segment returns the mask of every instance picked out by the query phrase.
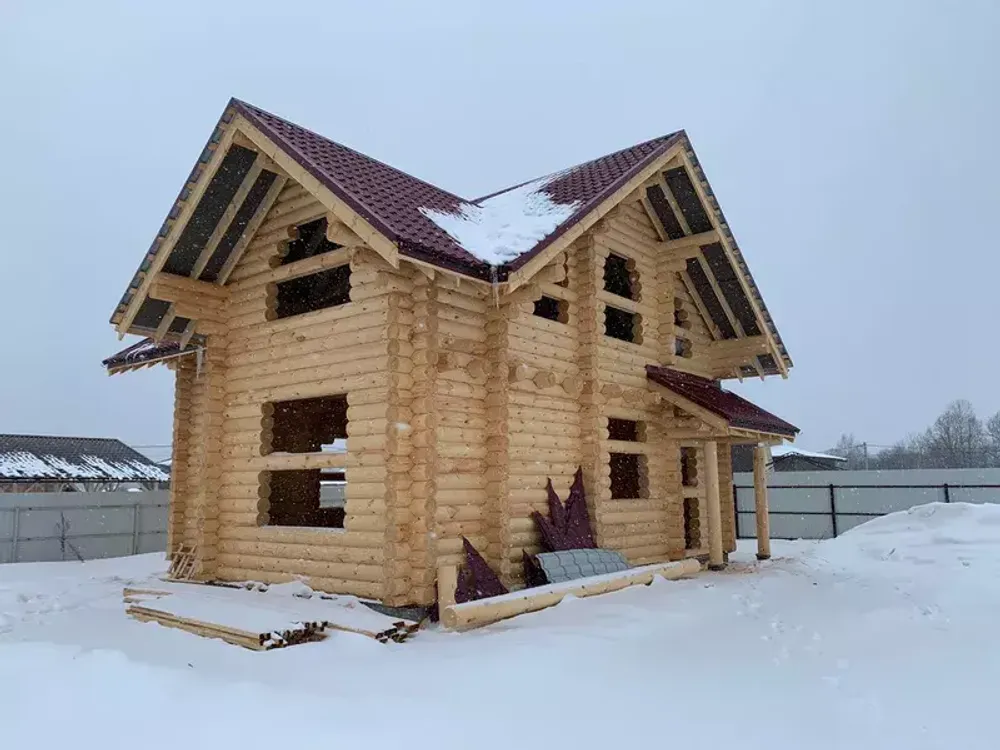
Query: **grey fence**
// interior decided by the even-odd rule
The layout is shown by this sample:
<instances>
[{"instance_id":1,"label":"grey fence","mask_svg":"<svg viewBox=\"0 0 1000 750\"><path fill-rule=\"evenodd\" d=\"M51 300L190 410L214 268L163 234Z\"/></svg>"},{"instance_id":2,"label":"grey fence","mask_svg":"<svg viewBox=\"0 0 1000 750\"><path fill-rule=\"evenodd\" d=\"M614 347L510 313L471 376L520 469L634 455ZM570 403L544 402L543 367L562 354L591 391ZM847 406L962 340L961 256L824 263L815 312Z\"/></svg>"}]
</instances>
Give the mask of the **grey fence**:
<instances>
[{"instance_id":1,"label":"grey fence","mask_svg":"<svg viewBox=\"0 0 1000 750\"><path fill-rule=\"evenodd\" d=\"M779 539L820 539L833 537L872 518L932 502L1000 503L1000 469L965 469L959 470L829 471L797 472L774 472L768 476L768 492L771 537ZM738 538L756 538L755 504L752 473L736 473L734 477L735 519Z\"/></svg>"},{"instance_id":2,"label":"grey fence","mask_svg":"<svg viewBox=\"0 0 1000 750\"><path fill-rule=\"evenodd\" d=\"M169 493L165 491L131 492L112 492L0 494L0 563L81 560L163 551L166 543L167 510Z\"/></svg>"}]
</instances>

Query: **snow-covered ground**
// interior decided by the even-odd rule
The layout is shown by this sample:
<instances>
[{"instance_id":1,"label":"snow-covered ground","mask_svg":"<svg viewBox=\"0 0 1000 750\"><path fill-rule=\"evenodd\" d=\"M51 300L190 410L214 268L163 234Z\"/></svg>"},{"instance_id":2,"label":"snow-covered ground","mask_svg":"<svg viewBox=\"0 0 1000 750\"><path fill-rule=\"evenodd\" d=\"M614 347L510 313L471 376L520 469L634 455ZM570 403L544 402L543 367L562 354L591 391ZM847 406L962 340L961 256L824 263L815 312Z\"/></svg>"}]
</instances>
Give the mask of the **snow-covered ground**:
<instances>
[{"instance_id":1,"label":"snow-covered ground","mask_svg":"<svg viewBox=\"0 0 1000 750\"><path fill-rule=\"evenodd\" d=\"M997 747L994 717L1000 672L1000 506L934 504L873 521L830 542L774 542L775 560L758 565L747 545L727 572L565 602L552 609L463 635L427 630L408 643L383 645L362 636L336 632L324 642L259 654L125 617L121 600L122 586L154 577L164 566L160 555L83 563L0 565L0 734L4 747L143 748L211 747L456 748L581 748L698 747L880 750Z\"/></svg>"}]
</instances>

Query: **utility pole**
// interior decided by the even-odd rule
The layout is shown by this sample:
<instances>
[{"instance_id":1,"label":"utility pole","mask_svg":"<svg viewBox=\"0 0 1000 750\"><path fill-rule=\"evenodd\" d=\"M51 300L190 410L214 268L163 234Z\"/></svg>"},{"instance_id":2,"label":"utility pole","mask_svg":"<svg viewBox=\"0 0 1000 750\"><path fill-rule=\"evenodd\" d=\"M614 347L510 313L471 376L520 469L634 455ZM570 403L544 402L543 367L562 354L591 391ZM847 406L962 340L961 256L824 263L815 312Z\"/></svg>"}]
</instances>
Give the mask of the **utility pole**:
<instances>
[{"instance_id":1,"label":"utility pole","mask_svg":"<svg viewBox=\"0 0 1000 750\"><path fill-rule=\"evenodd\" d=\"M864 453L864 467L866 471L869 470L869 455L868 446L867 442L863 442L862 445Z\"/></svg>"}]
</instances>

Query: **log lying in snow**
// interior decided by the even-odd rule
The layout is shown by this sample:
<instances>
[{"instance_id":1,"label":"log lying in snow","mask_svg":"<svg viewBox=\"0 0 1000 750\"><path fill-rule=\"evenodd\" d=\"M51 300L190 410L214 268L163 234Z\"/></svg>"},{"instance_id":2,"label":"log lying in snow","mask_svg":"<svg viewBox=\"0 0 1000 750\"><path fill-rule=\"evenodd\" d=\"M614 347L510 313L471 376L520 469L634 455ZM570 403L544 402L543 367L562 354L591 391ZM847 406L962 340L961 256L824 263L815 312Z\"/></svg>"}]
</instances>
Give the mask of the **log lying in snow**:
<instances>
[{"instance_id":1,"label":"log lying in snow","mask_svg":"<svg viewBox=\"0 0 1000 750\"><path fill-rule=\"evenodd\" d=\"M687 560L649 565L614 573L523 590L500 596L448 606L441 615L442 623L448 628L461 630L489 624L521 614L541 610L559 603L566 596L584 597L616 591L633 585L648 584L657 576L670 580L694 575L700 571L702 565L694 558Z\"/></svg>"}]
</instances>

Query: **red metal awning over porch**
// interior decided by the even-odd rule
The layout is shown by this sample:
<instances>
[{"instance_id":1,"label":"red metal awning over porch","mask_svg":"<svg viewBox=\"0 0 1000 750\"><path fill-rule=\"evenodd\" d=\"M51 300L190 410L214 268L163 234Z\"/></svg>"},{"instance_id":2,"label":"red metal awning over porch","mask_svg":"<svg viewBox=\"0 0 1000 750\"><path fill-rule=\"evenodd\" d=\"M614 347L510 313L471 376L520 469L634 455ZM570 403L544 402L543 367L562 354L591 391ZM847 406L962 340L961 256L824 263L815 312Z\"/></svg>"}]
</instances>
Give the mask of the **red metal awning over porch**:
<instances>
[{"instance_id":1,"label":"red metal awning over porch","mask_svg":"<svg viewBox=\"0 0 1000 750\"><path fill-rule=\"evenodd\" d=\"M747 400L731 392L724 390L716 381L663 367L649 365L646 369L649 380L666 388L694 404L726 420L731 427L793 438L799 432L798 428Z\"/></svg>"}]
</instances>

